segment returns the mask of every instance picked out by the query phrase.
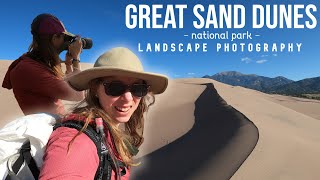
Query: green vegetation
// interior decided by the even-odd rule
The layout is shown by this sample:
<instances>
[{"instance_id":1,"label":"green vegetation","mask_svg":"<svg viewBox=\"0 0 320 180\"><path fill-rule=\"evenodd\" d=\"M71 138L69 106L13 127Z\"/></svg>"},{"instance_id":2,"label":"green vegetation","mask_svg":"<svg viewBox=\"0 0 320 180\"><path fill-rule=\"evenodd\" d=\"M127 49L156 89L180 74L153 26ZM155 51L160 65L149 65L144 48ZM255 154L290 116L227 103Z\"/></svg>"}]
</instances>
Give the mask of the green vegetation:
<instances>
[{"instance_id":1,"label":"green vegetation","mask_svg":"<svg viewBox=\"0 0 320 180\"><path fill-rule=\"evenodd\" d=\"M320 94L301 94L301 96L305 98L312 99L320 100Z\"/></svg>"}]
</instances>

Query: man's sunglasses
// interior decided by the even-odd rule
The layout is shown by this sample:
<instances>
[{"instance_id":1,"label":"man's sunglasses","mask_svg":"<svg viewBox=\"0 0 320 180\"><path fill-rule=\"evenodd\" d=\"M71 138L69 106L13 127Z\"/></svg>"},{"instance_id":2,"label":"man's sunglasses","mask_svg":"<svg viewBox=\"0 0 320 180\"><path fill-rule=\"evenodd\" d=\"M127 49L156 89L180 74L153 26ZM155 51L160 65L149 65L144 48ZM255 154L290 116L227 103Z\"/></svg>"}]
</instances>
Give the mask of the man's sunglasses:
<instances>
[{"instance_id":1,"label":"man's sunglasses","mask_svg":"<svg viewBox=\"0 0 320 180\"><path fill-rule=\"evenodd\" d=\"M104 83L103 84L105 89L105 93L110 96L120 96L126 92L128 90L130 91L133 96L140 97L144 97L148 92L150 86L146 84L137 83L130 85L126 85L120 82L106 82Z\"/></svg>"}]
</instances>

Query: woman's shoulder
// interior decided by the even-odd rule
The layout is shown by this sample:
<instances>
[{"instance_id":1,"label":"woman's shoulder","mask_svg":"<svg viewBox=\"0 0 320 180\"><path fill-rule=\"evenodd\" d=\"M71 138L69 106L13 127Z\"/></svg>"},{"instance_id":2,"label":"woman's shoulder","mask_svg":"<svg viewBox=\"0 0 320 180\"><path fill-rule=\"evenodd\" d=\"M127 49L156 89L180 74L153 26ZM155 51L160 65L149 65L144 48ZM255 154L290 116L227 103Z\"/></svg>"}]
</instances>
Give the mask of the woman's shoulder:
<instances>
[{"instance_id":1,"label":"woman's shoulder","mask_svg":"<svg viewBox=\"0 0 320 180\"><path fill-rule=\"evenodd\" d=\"M93 179L99 164L99 158L97 154L97 150L95 145L91 139L83 133L77 136L79 131L75 129L66 127L60 127L54 130L49 139L45 153L44 158L44 163L41 170L40 179L51 179L55 178L68 179L72 179L78 177L81 179Z\"/></svg>"},{"instance_id":2,"label":"woman's shoulder","mask_svg":"<svg viewBox=\"0 0 320 180\"><path fill-rule=\"evenodd\" d=\"M22 56L19 63L11 70L10 75L10 79L13 84L13 87L21 87L25 88L31 86L31 84L42 82L41 80L46 79L56 79L55 75L44 65L26 56Z\"/></svg>"},{"instance_id":3,"label":"woman's shoulder","mask_svg":"<svg viewBox=\"0 0 320 180\"><path fill-rule=\"evenodd\" d=\"M49 71L47 67L43 64L33 59L26 55L24 55L19 58L20 60L20 61L15 68L15 70L24 71L32 71L36 70Z\"/></svg>"},{"instance_id":4,"label":"woman's shoulder","mask_svg":"<svg viewBox=\"0 0 320 180\"><path fill-rule=\"evenodd\" d=\"M49 140L64 139L65 139L65 141L69 142L74 139L74 142L81 142L82 146L87 145L89 145L95 147L95 145L93 141L83 132L80 132L79 134L79 130L75 128L69 127L59 126L61 127L55 126L59 128L57 128L53 131ZM72 114L72 113L68 115L67 115L60 120L60 123L65 123L68 121L74 121L83 122L84 124L85 118L85 117L76 114Z\"/></svg>"},{"instance_id":5,"label":"woman's shoulder","mask_svg":"<svg viewBox=\"0 0 320 180\"><path fill-rule=\"evenodd\" d=\"M76 149L81 146L81 150L82 149L85 151L95 151L95 155L97 152L97 151L96 147L94 143L86 134L82 133L78 134L79 132L77 129L68 127L60 127L55 130L52 133L49 139L48 144L53 143L60 146L61 145L62 146L67 144L67 145L73 140L70 147L75 147Z\"/></svg>"}]
</instances>

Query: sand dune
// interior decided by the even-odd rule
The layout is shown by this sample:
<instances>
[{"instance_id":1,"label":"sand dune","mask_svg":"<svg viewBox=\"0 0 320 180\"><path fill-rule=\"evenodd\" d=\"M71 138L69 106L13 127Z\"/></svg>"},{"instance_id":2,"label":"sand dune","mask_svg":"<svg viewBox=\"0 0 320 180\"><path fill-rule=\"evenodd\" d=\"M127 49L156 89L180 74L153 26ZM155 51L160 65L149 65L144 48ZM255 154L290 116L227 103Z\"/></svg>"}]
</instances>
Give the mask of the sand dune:
<instances>
[{"instance_id":1,"label":"sand dune","mask_svg":"<svg viewBox=\"0 0 320 180\"><path fill-rule=\"evenodd\" d=\"M271 102L272 101L288 108L314 118L320 120L320 115L319 110L320 112L319 105L320 107L320 102L319 100L305 99L295 97L276 95L270 95L265 97L270 98Z\"/></svg>"},{"instance_id":2,"label":"sand dune","mask_svg":"<svg viewBox=\"0 0 320 180\"><path fill-rule=\"evenodd\" d=\"M242 114L238 112L226 103L217 93L213 86L212 82L202 85L182 83L176 80L171 81L167 92L156 97L162 101L157 102L153 110L149 112L150 116L146 123L145 142L140 149L145 150L151 142L155 144L161 144L161 140L168 143L167 145L148 153L141 158L142 165L138 168L134 168L132 174L132 179L194 179L229 179L237 170L252 151L258 139L258 132L256 127ZM170 135L167 134L170 129Z\"/></svg>"},{"instance_id":3,"label":"sand dune","mask_svg":"<svg viewBox=\"0 0 320 180\"><path fill-rule=\"evenodd\" d=\"M142 161L142 165L132 173L138 177L147 177L147 174L156 174L162 171L155 168L151 169L147 167L157 167L160 163L165 172L177 174L184 179L222 179L229 177L234 180L279 179L297 180L304 179L320 179L320 174L318 170L320 166L318 155L320 151L320 101L265 94L258 91L227 85L208 79L182 79L170 80L168 91L161 95L156 96L156 103L148 113L145 132L145 142L142 146L138 156ZM231 127L224 129L217 129L213 127L208 117L221 112L218 107L213 107L215 89L226 102L252 121L259 131L259 139L255 147L253 143L255 133L253 128L247 128L250 123L244 121L235 129ZM0 120L0 127L15 117L20 117L22 113L14 98L12 91L0 87L0 112L2 116ZM214 151L219 147L211 142L219 141L219 134L235 133L231 136L227 136L233 141L220 141L220 149L227 147L228 151ZM0 78L1 82L11 61L0 61ZM223 171L236 172L230 176L226 176ZM169 164L161 164L166 157L174 157L165 162ZM195 148L188 145L196 145L207 148ZM144 157L151 157L152 161L145 161ZM236 121L224 122L233 125ZM92 65L83 65L85 69ZM194 159L189 156L200 157ZM240 147L243 149L237 149L233 147Z\"/></svg>"},{"instance_id":4,"label":"sand dune","mask_svg":"<svg viewBox=\"0 0 320 180\"><path fill-rule=\"evenodd\" d=\"M11 90L6 89L1 86L0 89L0 112L1 116L0 121L0 127L1 127L6 123L11 120L17 117L21 117L23 114L17 102L14 97L13 91ZM2 82L4 78L6 72L9 66L12 62L13 61L5 60L0 60L0 83L2 86Z\"/></svg>"},{"instance_id":5,"label":"sand dune","mask_svg":"<svg viewBox=\"0 0 320 180\"><path fill-rule=\"evenodd\" d=\"M213 82L219 93L228 103L243 113L251 120L255 123L259 130L260 137L257 145L252 153L240 168L235 174L232 179L320 179L320 173L317 171L320 166L320 162L318 158L317 152L320 152L320 131L319 133L320 124L319 120L312 117L313 116L319 117L320 104L315 101L308 102L305 99L293 98L304 103L293 103L289 101L292 98L277 96L271 96L252 90L239 87L233 87L217 82ZM318 114L308 114L308 107L318 109ZM281 97L283 103L276 103L275 99ZM294 107L296 110L292 110Z\"/></svg>"}]
</instances>

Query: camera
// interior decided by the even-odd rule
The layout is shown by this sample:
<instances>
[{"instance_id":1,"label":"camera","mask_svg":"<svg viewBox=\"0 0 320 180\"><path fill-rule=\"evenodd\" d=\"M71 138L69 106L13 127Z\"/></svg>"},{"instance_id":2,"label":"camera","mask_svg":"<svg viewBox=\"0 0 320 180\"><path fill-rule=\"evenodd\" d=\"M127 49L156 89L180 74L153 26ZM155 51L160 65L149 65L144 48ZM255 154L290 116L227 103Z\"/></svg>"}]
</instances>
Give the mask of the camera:
<instances>
[{"instance_id":1,"label":"camera","mask_svg":"<svg viewBox=\"0 0 320 180\"><path fill-rule=\"evenodd\" d=\"M65 36L64 41L63 51L64 50L68 50L68 46L74 42L76 40L77 36L71 37L73 36ZM92 39L90 38L80 38L82 43L82 48L85 49L90 49L93 45Z\"/></svg>"}]
</instances>

